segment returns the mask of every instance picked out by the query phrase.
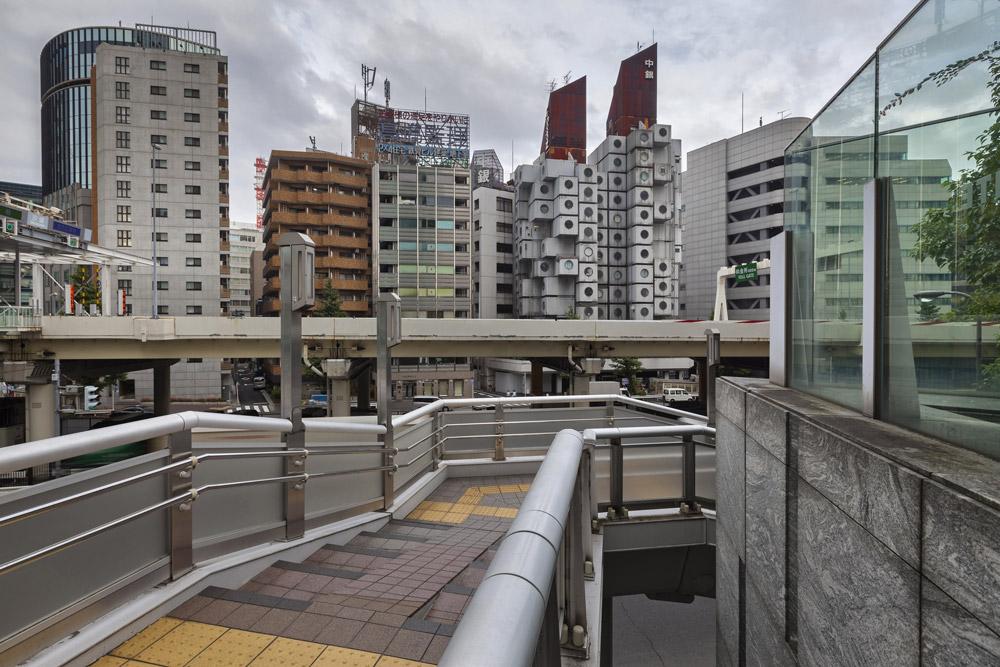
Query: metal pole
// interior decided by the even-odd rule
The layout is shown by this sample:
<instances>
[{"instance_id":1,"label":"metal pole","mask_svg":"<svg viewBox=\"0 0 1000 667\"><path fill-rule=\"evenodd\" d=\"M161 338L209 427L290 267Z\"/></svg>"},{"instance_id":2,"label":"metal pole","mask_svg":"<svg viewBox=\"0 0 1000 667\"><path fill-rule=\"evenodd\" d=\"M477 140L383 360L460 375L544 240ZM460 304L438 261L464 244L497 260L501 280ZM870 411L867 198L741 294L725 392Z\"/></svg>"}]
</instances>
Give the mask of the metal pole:
<instances>
[{"instance_id":1,"label":"metal pole","mask_svg":"<svg viewBox=\"0 0 1000 667\"><path fill-rule=\"evenodd\" d=\"M982 317L977 315L976 326L975 366L976 370L975 375L976 382L978 384L982 377L983 346L982 345L982 326L983 322Z\"/></svg>"},{"instance_id":2,"label":"metal pole","mask_svg":"<svg viewBox=\"0 0 1000 667\"><path fill-rule=\"evenodd\" d=\"M376 379L378 423L385 426L387 432L379 437L385 449L390 450L394 449L394 438L391 409L391 382L390 311L395 303L391 300L382 297L395 297L398 305L398 297L390 295L380 295L377 304L377 360ZM383 471L383 508L388 509L394 501L394 477L392 469ZM394 466L394 454L390 451L383 453L383 466Z\"/></svg>"},{"instance_id":3,"label":"metal pole","mask_svg":"<svg viewBox=\"0 0 1000 667\"><path fill-rule=\"evenodd\" d=\"M176 580L193 568L193 510L192 503L188 502L172 506L169 511L169 546L171 579ZM170 459L172 463L189 458L192 452L192 435L190 429L170 435L169 440ZM172 472L167 476L168 498L176 497L190 491L192 487L192 470L183 468Z\"/></svg>"},{"instance_id":4,"label":"metal pole","mask_svg":"<svg viewBox=\"0 0 1000 667\"><path fill-rule=\"evenodd\" d=\"M610 440L610 505L608 511L608 519L615 518L616 514L624 518L625 514L625 510L623 500L623 455L622 440L619 436Z\"/></svg>"},{"instance_id":5,"label":"metal pole","mask_svg":"<svg viewBox=\"0 0 1000 667\"><path fill-rule=\"evenodd\" d=\"M21 282L22 276L19 244L15 244L15 249L14 273L15 281L15 305L19 308L22 304L22 287Z\"/></svg>"},{"instance_id":6,"label":"metal pole","mask_svg":"<svg viewBox=\"0 0 1000 667\"><path fill-rule=\"evenodd\" d=\"M706 382L706 411L707 423L710 427L715 425L716 379L721 358L721 335L718 329L711 328L705 330L707 347L705 368Z\"/></svg>"},{"instance_id":7,"label":"metal pole","mask_svg":"<svg viewBox=\"0 0 1000 667\"><path fill-rule=\"evenodd\" d=\"M280 408L282 417L292 421L292 432L285 434L283 440L286 449L303 449L305 444L305 435L301 415L301 400L302 316L301 311L295 308L296 300L303 297L295 292L295 285L300 283L305 286L304 280L312 281L311 272L308 267L297 266L295 260L297 246L290 241L279 245L280 266L279 275L281 281L280 294L280 320L281 340L280 357L281 387ZM305 486L303 482L285 482L284 511L287 541L299 538L304 534ZM305 468L304 459L299 457L284 457L284 471L285 475L301 473ZM311 273L305 277L298 275L299 271Z\"/></svg>"},{"instance_id":8,"label":"metal pole","mask_svg":"<svg viewBox=\"0 0 1000 667\"><path fill-rule=\"evenodd\" d=\"M431 466L432 470L438 470L441 457L440 445L441 447L441 436L440 431L441 419L440 412L435 412L432 417L431 428L432 428L431 443Z\"/></svg>"},{"instance_id":9,"label":"metal pole","mask_svg":"<svg viewBox=\"0 0 1000 667\"><path fill-rule=\"evenodd\" d=\"M586 457L585 450L578 471L569 518L565 531L565 555L567 560L568 574L566 595L565 622L568 630L567 645L574 649L582 649L586 646L588 630L584 582L587 568L586 543L591 542L590 531L585 529L584 522L589 510L584 511L584 476L589 474L583 463ZM591 561L590 568L592 574L593 566Z\"/></svg>"},{"instance_id":10,"label":"metal pole","mask_svg":"<svg viewBox=\"0 0 1000 667\"><path fill-rule=\"evenodd\" d=\"M694 440L692 435L684 434L682 438L682 467L683 501L681 507L682 513L700 513L700 508L696 499L696 452Z\"/></svg>"},{"instance_id":11,"label":"metal pole","mask_svg":"<svg viewBox=\"0 0 1000 667\"><path fill-rule=\"evenodd\" d=\"M504 443L504 408L502 404L497 404L495 411L495 434L494 461L506 461Z\"/></svg>"}]
</instances>

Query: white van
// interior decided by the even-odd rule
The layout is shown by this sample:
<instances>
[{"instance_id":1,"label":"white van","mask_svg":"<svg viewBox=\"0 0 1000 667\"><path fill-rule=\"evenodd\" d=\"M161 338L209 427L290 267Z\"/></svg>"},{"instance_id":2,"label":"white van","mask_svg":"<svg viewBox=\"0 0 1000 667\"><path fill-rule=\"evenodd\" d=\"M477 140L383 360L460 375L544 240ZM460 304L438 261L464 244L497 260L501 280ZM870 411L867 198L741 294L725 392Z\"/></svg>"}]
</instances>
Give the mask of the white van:
<instances>
[{"instance_id":1,"label":"white van","mask_svg":"<svg viewBox=\"0 0 1000 667\"><path fill-rule=\"evenodd\" d=\"M675 403L680 403L693 401L695 397L682 388L664 387L662 395L664 403L671 405Z\"/></svg>"}]
</instances>

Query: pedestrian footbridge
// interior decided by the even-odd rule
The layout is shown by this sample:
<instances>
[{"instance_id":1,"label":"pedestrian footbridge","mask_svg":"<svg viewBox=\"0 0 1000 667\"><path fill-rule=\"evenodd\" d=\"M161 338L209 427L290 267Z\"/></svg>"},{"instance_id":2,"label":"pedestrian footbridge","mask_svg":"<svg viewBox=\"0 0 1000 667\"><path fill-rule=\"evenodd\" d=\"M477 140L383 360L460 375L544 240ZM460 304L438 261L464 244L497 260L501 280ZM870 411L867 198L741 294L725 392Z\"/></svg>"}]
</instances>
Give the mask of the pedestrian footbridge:
<instances>
[{"instance_id":1,"label":"pedestrian footbridge","mask_svg":"<svg viewBox=\"0 0 1000 667\"><path fill-rule=\"evenodd\" d=\"M19 470L134 442L169 442L168 448L0 495L0 664L147 665L502 665L609 664L614 633L607 610L612 596L639 592L674 601L714 595L714 430L704 417L618 395L443 400L393 418L390 425L362 419L285 419L186 412L0 449L0 472Z\"/></svg>"}]
</instances>

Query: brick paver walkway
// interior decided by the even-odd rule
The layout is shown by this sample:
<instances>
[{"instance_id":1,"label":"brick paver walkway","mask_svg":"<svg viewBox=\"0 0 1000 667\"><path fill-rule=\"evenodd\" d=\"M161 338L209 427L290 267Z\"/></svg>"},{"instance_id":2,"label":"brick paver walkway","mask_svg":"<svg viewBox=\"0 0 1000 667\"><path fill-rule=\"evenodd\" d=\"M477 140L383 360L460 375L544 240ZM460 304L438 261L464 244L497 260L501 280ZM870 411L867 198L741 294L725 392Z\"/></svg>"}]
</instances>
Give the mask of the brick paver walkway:
<instances>
[{"instance_id":1,"label":"brick paver walkway","mask_svg":"<svg viewBox=\"0 0 1000 667\"><path fill-rule=\"evenodd\" d=\"M437 663L485 571L500 537L506 532L529 485L531 476L449 479L404 520L392 520L376 533L362 533L345 545L325 545L302 562L278 561L235 591L210 586L94 664L101 665L155 665L166 667L189 665L357 665L387 667Z\"/></svg>"}]
</instances>

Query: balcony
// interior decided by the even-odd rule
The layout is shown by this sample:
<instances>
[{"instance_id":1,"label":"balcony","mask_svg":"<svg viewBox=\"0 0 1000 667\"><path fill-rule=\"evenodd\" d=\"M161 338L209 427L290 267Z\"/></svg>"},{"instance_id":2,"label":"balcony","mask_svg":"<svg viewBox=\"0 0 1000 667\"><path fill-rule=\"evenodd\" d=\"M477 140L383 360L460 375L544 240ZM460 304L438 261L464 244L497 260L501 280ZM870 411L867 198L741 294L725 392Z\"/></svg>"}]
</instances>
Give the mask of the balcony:
<instances>
[{"instance_id":1,"label":"balcony","mask_svg":"<svg viewBox=\"0 0 1000 667\"><path fill-rule=\"evenodd\" d=\"M218 131L221 133L229 133L229 125L228 121L219 121L218 126Z\"/></svg>"},{"instance_id":2,"label":"balcony","mask_svg":"<svg viewBox=\"0 0 1000 667\"><path fill-rule=\"evenodd\" d=\"M219 204L222 204L227 205L230 203L230 199L229 195L224 193L220 193L219 196Z\"/></svg>"},{"instance_id":3,"label":"balcony","mask_svg":"<svg viewBox=\"0 0 1000 667\"><path fill-rule=\"evenodd\" d=\"M315 262L316 268L335 269L344 269L367 270L369 266L369 258L347 258L336 256L328 256L326 257L316 257Z\"/></svg>"},{"instance_id":4,"label":"balcony","mask_svg":"<svg viewBox=\"0 0 1000 667\"><path fill-rule=\"evenodd\" d=\"M228 98L220 98L222 97L218 98L218 108L228 108L229 106L229 102Z\"/></svg>"},{"instance_id":5,"label":"balcony","mask_svg":"<svg viewBox=\"0 0 1000 667\"><path fill-rule=\"evenodd\" d=\"M347 216L334 213L304 213L278 210L270 213L269 225L273 223L286 225L291 224L307 226L336 226L354 229L368 230L370 226L370 219L368 215L358 216Z\"/></svg>"},{"instance_id":6,"label":"balcony","mask_svg":"<svg viewBox=\"0 0 1000 667\"><path fill-rule=\"evenodd\" d=\"M218 148L218 155L221 156L229 156L229 146L227 145L220 145Z\"/></svg>"},{"instance_id":7,"label":"balcony","mask_svg":"<svg viewBox=\"0 0 1000 667\"><path fill-rule=\"evenodd\" d=\"M220 276L228 276L230 275L231 267L228 265L220 265L219 270L220 268Z\"/></svg>"},{"instance_id":8,"label":"balcony","mask_svg":"<svg viewBox=\"0 0 1000 667\"><path fill-rule=\"evenodd\" d=\"M342 173L335 169L331 171L294 170L286 168L277 168L272 170L270 178L272 183L301 183L319 185L337 184L352 188L363 189L368 188L368 176L364 174L354 176Z\"/></svg>"},{"instance_id":9,"label":"balcony","mask_svg":"<svg viewBox=\"0 0 1000 667\"><path fill-rule=\"evenodd\" d=\"M345 195L334 192L318 192L283 190L272 190L270 194L270 201L276 203L331 205L349 208L368 208L368 198L364 196Z\"/></svg>"},{"instance_id":10,"label":"balcony","mask_svg":"<svg viewBox=\"0 0 1000 667\"><path fill-rule=\"evenodd\" d=\"M218 79L217 83L221 85L228 85L228 74L220 72L218 75Z\"/></svg>"},{"instance_id":11,"label":"balcony","mask_svg":"<svg viewBox=\"0 0 1000 667\"><path fill-rule=\"evenodd\" d=\"M219 169L219 180L228 181L230 177L229 169Z\"/></svg>"},{"instance_id":12,"label":"balcony","mask_svg":"<svg viewBox=\"0 0 1000 667\"><path fill-rule=\"evenodd\" d=\"M229 300L231 297L231 292L230 288L224 287L220 287L220 299L225 300Z\"/></svg>"},{"instance_id":13,"label":"balcony","mask_svg":"<svg viewBox=\"0 0 1000 667\"><path fill-rule=\"evenodd\" d=\"M224 229L228 229L230 226L230 221L228 217L220 217L219 224L220 228Z\"/></svg>"},{"instance_id":14,"label":"balcony","mask_svg":"<svg viewBox=\"0 0 1000 667\"><path fill-rule=\"evenodd\" d=\"M370 289L370 285L368 279L354 280L331 279L332 286L339 291L348 292L363 292L367 293ZM281 278L276 274L272 274L268 278L264 288L264 293L273 293L276 297L280 290L281 284ZM314 284L317 294L327 286L328 279L324 277L318 277L314 279Z\"/></svg>"}]
</instances>

